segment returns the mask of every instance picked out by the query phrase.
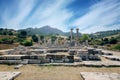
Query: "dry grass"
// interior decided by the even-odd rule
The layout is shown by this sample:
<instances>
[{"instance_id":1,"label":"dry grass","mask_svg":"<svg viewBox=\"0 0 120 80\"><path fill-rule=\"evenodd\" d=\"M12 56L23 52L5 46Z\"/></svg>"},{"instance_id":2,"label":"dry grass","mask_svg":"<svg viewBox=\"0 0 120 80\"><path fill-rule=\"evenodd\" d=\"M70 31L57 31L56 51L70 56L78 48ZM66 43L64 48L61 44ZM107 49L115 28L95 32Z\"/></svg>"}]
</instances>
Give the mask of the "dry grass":
<instances>
[{"instance_id":1,"label":"dry grass","mask_svg":"<svg viewBox=\"0 0 120 80\"><path fill-rule=\"evenodd\" d=\"M0 44L0 50L7 49L12 49L18 46L18 44Z\"/></svg>"},{"instance_id":2,"label":"dry grass","mask_svg":"<svg viewBox=\"0 0 120 80\"><path fill-rule=\"evenodd\" d=\"M14 66L0 65L0 71L20 71L23 73L14 80L82 80L81 75L80 77L80 72L85 72L83 71L92 72L115 72L120 73L120 67L112 67L108 68L102 67L103 68L88 67L72 67L56 66L46 66L30 65L25 65L19 69L18 70L14 70Z\"/></svg>"},{"instance_id":3,"label":"dry grass","mask_svg":"<svg viewBox=\"0 0 120 80\"><path fill-rule=\"evenodd\" d=\"M5 53L1 52L0 51L0 56L3 55L5 55Z\"/></svg>"}]
</instances>

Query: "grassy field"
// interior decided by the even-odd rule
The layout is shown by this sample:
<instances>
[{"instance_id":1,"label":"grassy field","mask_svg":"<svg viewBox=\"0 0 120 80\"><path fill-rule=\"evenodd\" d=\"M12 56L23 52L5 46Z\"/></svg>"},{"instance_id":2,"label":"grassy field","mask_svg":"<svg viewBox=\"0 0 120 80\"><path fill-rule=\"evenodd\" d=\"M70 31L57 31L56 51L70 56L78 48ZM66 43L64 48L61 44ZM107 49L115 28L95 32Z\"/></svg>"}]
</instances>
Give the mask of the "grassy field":
<instances>
[{"instance_id":1,"label":"grassy field","mask_svg":"<svg viewBox=\"0 0 120 80\"><path fill-rule=\"evenodd\" d=\"M92 72L115 72L120 73L120 67L112 67L108 68L102 67L103 68L88 67L73 67L57 66L46 66L30 65L25 65L19 69L17 70L14 69L14 66L2 65L0 65L0 71L19 71L23 73L14 80L82 80L81 75L80 77L80 72L85 72L83 71Z\"/></svg>"}]
</instances>

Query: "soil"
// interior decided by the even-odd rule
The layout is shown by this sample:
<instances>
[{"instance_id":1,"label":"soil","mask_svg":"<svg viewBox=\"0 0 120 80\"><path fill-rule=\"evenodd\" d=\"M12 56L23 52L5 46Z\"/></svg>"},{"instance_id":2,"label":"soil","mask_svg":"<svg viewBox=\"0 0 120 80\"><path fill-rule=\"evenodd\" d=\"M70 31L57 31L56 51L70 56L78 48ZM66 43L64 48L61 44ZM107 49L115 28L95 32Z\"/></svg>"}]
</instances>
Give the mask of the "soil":
<instances>
[{"instance_id":1,"label":"soil","mask_svg":"<svg viewBox=\"0 0 120 80\"><path fill-rule=\"evenodd\" d=\"M13 64L12 66L6 65L0 65L0 71L21 71L19 72L23 73L14 80L82 80L81 75L80 77L80 72L113 72L120 73L120 67L112 67L108 68L102 67L103 68L89 67L73 67L57 66L46 66L30 65L25 65L19 69L15 70Z\"/></svg>"}]
</instances>

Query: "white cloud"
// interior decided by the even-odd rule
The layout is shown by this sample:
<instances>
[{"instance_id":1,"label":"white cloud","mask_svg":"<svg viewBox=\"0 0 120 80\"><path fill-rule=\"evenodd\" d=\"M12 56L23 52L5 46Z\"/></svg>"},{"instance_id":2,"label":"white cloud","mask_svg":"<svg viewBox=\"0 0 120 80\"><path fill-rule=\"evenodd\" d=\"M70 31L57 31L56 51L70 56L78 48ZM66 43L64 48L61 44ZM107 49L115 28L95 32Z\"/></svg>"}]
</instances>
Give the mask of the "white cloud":
<instances>
[{"instance_id":1,"label":"white cloud","mask_svg":"<svg viewBox=\"0 0 120 80\"><path fill-rule=\"evenodd\" d=\"M82 33L92 33L96 32L103 31L111 30L120 29L120 23L119 25L115 25L111 26L107 27L109 26L104 26L100 25L98 26L94 26L84 30Z\"/></svg>"},{"instance_id":2,"label":"white cloud","mask_svg":"<svg viewBox=\"0 0 120 80\"><path fill-rule=\"evenodd\" d=\"M18 7L16 7L16 12L12 12L15 16L10 18L11 15L10 10L11 9L12 9L11 5L10 8L5 8L5 11L3 11L3 15L2 19L4 23L7 28L13 28L14 26L14 29L26 28L31 26L34 27L41 27L47 25L49 25L53 27L57 28L61 30L64 30L68 27L64 27L66 26L65 23L66 22L71 18L73 14L71 13L73 12L68 11L65 7L73 1L75 0L66 1L64 0L46 0L41 1L40 5L37 5L36 5L38 0L21 0L17 2L19 4L17 5L13 5ZM32 15L31 12L36 6L37 6L37 7L34 12L33 11ZM29 14L31 14L31 15L31 16L28 17Z\"/></svg>"},{"instance_id":3,"label":"white cloud","mask_svg":"<svg viewBox=\"0 0 120 80\"><path fill-rule=\"evenodd\" d=\"M7 7L2 18L4 21L5 26L7 26L7 28L13 28L14 26L14 30L15 29L20 27L20 24L24 19L30 12L34 6L34 0L20 0L19 5L15 5L19 7L17 8L16 9L16 13L14 12L11 13L17 15L11 18L8 18L12 15L9 13L10 9L9 11Z\"/></svg>"},{"instance_id":4,"label":"white cloud","mask_svg":"<svg viewBox=\"0 0 120 80\"><path fill-rule=\"evenodd\" d=\"M113 24L116 24L120 18L120 2L117 0L112 1L114 0L101 0L103 1L99 2L96 4L90 7L90 9L88 13L74 21L72 24L73 25L79 26L79 27L81 31L82 32L87 33L105 30L112 29L114 28L115 30L117 27L117 30L120 26L116 27L112 27Z\"/></svg>"},{"instance_id":5,"label":"white cloud","mask_svg":"<svg viewBox=\"0 0 120 80\"><path fill-rule=\"evenodd\" d=\"M27 22L27 24L32 23L34 19L36 23L37 22L38 23L33 24L34 26L39 27L46 25L50 25L50 26L60 29L60 30L64 30L64 32L66 28L65 25L66 27L65 22L66 22L71 18L73 14L71 13L73 12L68 11L65 7L73 1L74 0L69 1L61 0L56 0L49 2L45 1L47 2L41 4L35 12Z\"/></svg>"},{"instance_id":6,"label":"white cloud","mask_svg":"<svg viewBox=\"0 0 120 80\"><path fill-rule=\"evenodd\" d=\"M46 25L50 25L51 26L59 29L65 31L69 31L69 26L78 26L80 30L80 32L88 33L105 30L118 29L119 29L120 25L120 1L118 0L102 0L99 2L95 2L95 4L90 7L88 12L84 15L76 19L74 19L74 15L75 16L73 12L68 10L66 7L74 1L76 0L67 0L69 1L63 0L42 0L40 4L37 7L32 14L31 14L31 10L32 11L34 7L35 8L38 0L21 0L17 1L18 4L16 10L17 11L12 13L16 15L12 17L11 16L9 12L9 7L7 8L3 11L2 20L7 28L13 28L14 26L14 29L26 28L31 26L34 27L41 27ZM71 18L74 20L70 20L74 23L72 23L67 24L68 22ZM29 13L32 15L28 17ZM24 27L21 27L21 23L23 25ZM116 27L113 25L118 24Z\"/></svg>"}]
</instances>

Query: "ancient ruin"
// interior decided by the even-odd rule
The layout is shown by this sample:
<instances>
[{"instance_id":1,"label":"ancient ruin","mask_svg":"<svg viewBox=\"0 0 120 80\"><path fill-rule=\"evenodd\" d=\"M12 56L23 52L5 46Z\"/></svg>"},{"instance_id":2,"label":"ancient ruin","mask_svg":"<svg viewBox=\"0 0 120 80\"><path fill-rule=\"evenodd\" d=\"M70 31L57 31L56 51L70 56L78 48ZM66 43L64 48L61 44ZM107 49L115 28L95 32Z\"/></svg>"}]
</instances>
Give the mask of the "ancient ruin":
<instances>
[{"instance_id":1,"label":"ancient ruin","mask_svg":"<svg viewBox=\"0 0 120 80\"><path fill-rule=\"evenodd\" d=\"M73 33L73 29L71 29L71 32L70 43L65 43L62 45L58 45L58 38L56 42L55 40L55 46L54 44L50 46L51 45L47 46L47 42L46 45L38 46L33 46L29 47L19 46L11 50L9 50L5 51L6 55L0 55L0 64L41 64L39 65L53 64L54 66L54 62L56 64L62 65L66 65L67 62L68 64L68 65L72 63L73 66L79 65L80 66L100 66L100 67L104 66L108 67L109 66L120 66L119 60L120 62L120 57L112 55L112 53L106 53L104 52L100 49L91 48L85 45L79 45L78 38L79 40L79 30L77 27L76 32L76 38L74 39ZM108 64L107 62L101 60L101 57L105 57L106 59L110 60ZM20 65L15 68L17 68L21 67ZM112 62L112 61L116 61L117 62ZM49 43L51 43L50 40ZM93 63L91 62L92 60L93 62ZM74 63L78 62L77 63L77 64ZM113 64L116 63L118 64Z\"/></svg>"},{"instance_id":2,"label":"ancient ruin","mask_svg":"<svg viewBox=\"0 0 120 80\"><path fill-rule=\"evenodd\" d=\"M116 73L111 73L107 72L103 73L105 72L80 72L81 77L82 75L83 80L96 80L100 79L101 80L120 80L120 74Z\"/></svg>"},{"instance_id":3,"label":"ancient ruin","mask_svg":"<svg viewBox=\"0 0 120 80\"><path fill-rule=\"evenodd\" d=\"M0 72L0 80L13 80L22 73L20 72Z\"/></svg>"},{"instance_id":4,"label":"ancient ruin","mask_svg":"<svg viewBox=\"0 0 120 80\"><path fill-rule=\"evenodd\" d=\"M73 38L73 29L71 29L71 36L70 43L65 43L65 44L70 46L60 45L59 47L58 42L58 38L55 44L57 45L45 46L46 45L38 46L33 46L29 47L19 46L14 49L5 51L6 54L4 55L0 55L0 64L36 64L45 65L50 64L57 65L55 64L62 65L66 65L68 63L67 65L79 66L90 66L99 67L106 66L104 67L115 66L120 66L119 60L120 62L120 57L112 55L112 53L108 53L104 52L100 49L91 48L84 45L79 46L78 43L78 38L79 30L77 27L76 32L76 39ZM106 57L104 58L108 59L108 62L103 61L102 62L101 57ZM22 66L21 65L19 65L14 68L18 68ZM50 41L49 43L51 43ZM82 46L84 47L81 47Z\"/></svg>"},{"instance_id":5,"label":"ancient ruin","mask_svg":"<svg viewBox=\"0 0 120 80\"><path fill-rule=\"evenodd\" d=\"M120 57L113 54L114 53L105 52L101 49L99 49L88 46L88 42L84 44L80 44L79 41L79 30L77 27L75 38L73 34L73 29L71 29L71 34L69 42L64 36L59 36L55 37L57 38L53 44L50 38L47 42L44 38L44 44L42 45L40 45L40 40L38 41L38 45L31 46L29 47L19 46L13 49L7 50L2 51L3 54L4 52L4 55L0 55L0 64L15 65L14 68L16 70L21 68L28 64L37 64L40 66L50 66L48 65L57 66L71 66L75 67L77 66L94 67L120 67ZM99 80L97 79L106 80L119 80L120 78L120 74L116 73L92 72L80 72L80 74L83 80ZM19 72L0 72L0 80L14 80L15 78L16 77L22 73ZM59 39L62 38L62 40L60 43Z\"/></svg>"}]
</instances>

